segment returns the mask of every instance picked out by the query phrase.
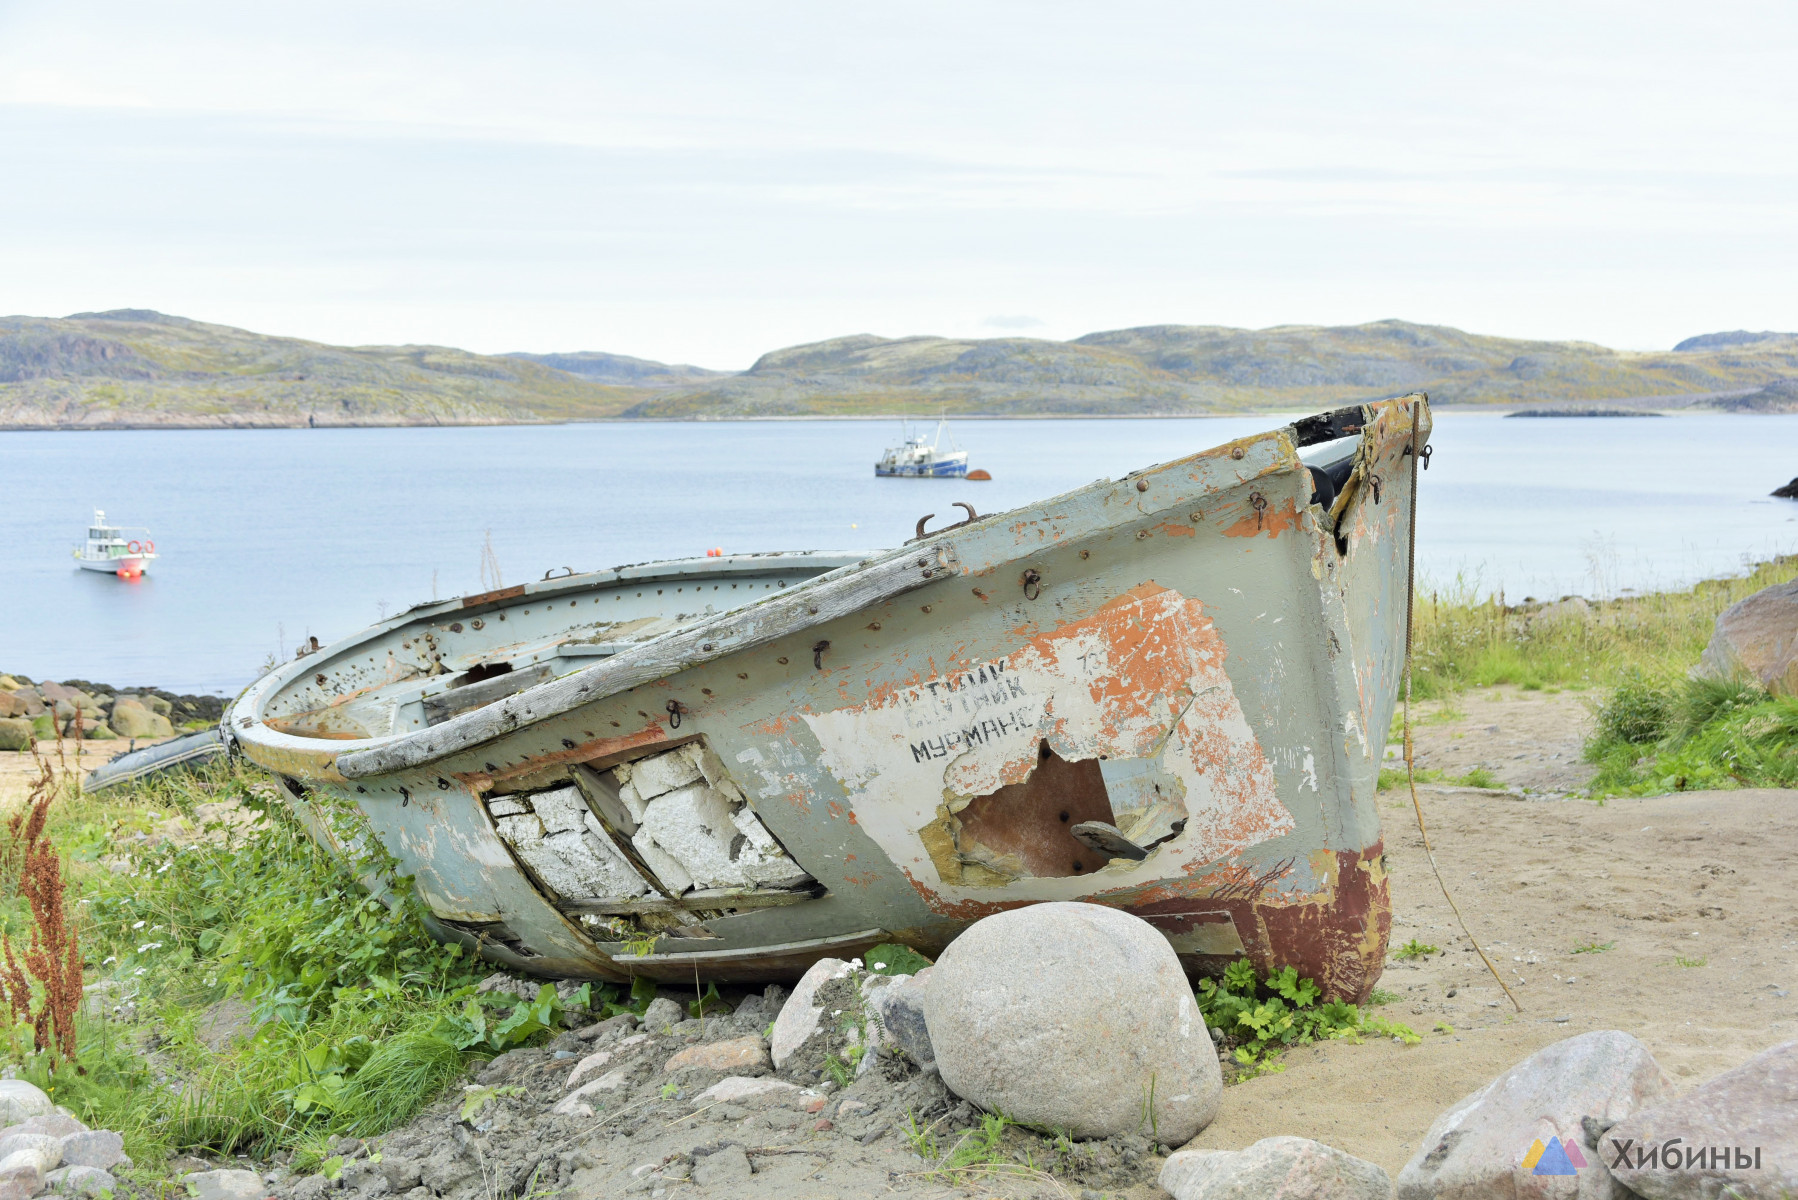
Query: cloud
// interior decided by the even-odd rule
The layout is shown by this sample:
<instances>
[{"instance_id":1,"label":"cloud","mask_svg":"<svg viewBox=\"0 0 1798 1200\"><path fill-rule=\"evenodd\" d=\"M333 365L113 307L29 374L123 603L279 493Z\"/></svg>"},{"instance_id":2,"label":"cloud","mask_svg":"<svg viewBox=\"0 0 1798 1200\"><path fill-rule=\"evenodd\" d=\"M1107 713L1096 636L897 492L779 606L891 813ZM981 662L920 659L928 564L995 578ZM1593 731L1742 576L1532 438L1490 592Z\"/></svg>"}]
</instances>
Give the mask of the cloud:
<instances>
[{"instance_id":1,"label":"cloud","mask_svg":"<svg viewBox=\"0 0 1798 1200\"><path fill-rule=\"evenodd\" d=\"M1011 330L1041 328L1046 326L1047 322L1031 315L995 315L985 318L982 324L989 327Z\"/></svg>"}]
</instances>

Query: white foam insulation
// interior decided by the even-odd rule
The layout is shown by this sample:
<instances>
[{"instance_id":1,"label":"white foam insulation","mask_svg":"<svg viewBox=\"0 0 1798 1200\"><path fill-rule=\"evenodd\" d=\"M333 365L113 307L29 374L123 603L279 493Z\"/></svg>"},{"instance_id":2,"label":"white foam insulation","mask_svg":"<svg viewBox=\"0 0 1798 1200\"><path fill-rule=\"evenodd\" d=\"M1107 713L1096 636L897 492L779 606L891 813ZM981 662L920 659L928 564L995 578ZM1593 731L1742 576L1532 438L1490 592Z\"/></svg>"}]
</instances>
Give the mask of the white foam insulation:
<instances>
[{"instance_id":1,"label":"white foam insulation","mask_svg":"<svg viewBox=\"0 0 1798 1200\"><path fill-rule=\"evenodd\" d=\"M567 900L637 898L650 890L649 885L616 848L589 809L582 793L572 785L532 794L496 797L487 805L500 835L545 884Z\"/></svg>"},{"instance_id":2,"label":"white foam insulation","mask_svg":"<svg viewBox=\"0 0 1798 1200\"><path fill-rule=\"evenodd\" d=\"M678 894L690 887L706 889L732 887L792 888L811 881L811 877L785 853L754 813L713 752L698 742L617 767L606 774L638 825L632 844L638 854L669 890Z\"/></svg>"}]
</instances>

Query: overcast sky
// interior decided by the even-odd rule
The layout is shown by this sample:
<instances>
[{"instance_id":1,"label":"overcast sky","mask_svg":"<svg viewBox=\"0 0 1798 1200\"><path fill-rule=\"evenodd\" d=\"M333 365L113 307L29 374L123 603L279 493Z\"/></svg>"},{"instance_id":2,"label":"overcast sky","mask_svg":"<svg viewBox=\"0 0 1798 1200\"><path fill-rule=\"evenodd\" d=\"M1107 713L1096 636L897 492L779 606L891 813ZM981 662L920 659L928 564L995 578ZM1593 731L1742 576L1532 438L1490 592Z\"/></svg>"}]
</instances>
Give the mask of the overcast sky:
<instances>
[{"instance_id":1,"label":"overcast sky","mask_svg":"<svg viewBox=\"0 0 1798 1200\"><path fill-rule=\"evenodd\" d=\"M1660 349L1693 332L1798 327L1798 7L1788 4L1106 4L378 3L0 2L0 312L41 315L130 306L340 343L435 342L484 351L597 349L735 369L769 348L849 333L1066 336L1142 323L1352 323L1394 316L1494 333Z\"/></svg>"}]
</instances>

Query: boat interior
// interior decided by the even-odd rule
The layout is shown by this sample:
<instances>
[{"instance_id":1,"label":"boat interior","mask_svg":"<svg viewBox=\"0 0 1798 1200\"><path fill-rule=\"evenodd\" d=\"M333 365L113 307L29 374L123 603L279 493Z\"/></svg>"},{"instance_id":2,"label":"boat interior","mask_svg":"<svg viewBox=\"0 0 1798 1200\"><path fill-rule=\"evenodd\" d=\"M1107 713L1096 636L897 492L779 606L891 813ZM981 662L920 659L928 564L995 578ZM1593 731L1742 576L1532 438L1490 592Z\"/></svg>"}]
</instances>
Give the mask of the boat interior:
<instances>
[{"instance_id":1,"label":"boat interior","mask_svg":"<svg viewBox=\"0 0 1798 1200\"><path fill-rule=\"evenodd\" d=\"M707 617L734 609L869 557L865 552L788 552L671 560L592 573L559 575L529 584L415 607L351 640L320 651L304 646L298 657L319 656L266 702L262 718L276 731L312 739L359 740L402 734L433 726Z\"/></svg>"}]
</instances>

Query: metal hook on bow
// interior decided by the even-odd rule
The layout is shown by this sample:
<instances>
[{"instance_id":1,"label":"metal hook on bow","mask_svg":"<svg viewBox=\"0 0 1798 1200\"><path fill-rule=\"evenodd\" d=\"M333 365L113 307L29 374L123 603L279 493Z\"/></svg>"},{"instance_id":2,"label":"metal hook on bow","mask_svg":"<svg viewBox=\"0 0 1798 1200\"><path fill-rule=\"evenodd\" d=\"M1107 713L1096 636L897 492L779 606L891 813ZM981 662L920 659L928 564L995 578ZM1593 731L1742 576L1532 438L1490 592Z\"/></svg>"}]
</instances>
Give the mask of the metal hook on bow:
<instances>
[{"instance_id":1,"label":"metal hook on bow","mask_svg":"<svg viewBox=\"0 0 1798 1200\"><path fill-rule=\"evenodd\" d=\"M965 519L937 531L938 533L968 525L979 519L978 514L970 503L956 501L952 505L965 511L967 515ZM937 514L929 513L918 520L915 529L915 535L912 541L921 540L926 536L925 525Z\"/></svg>"}]
</instances>

